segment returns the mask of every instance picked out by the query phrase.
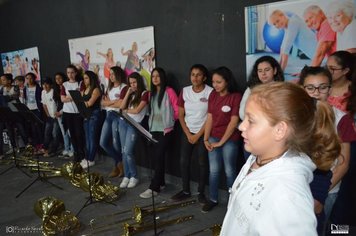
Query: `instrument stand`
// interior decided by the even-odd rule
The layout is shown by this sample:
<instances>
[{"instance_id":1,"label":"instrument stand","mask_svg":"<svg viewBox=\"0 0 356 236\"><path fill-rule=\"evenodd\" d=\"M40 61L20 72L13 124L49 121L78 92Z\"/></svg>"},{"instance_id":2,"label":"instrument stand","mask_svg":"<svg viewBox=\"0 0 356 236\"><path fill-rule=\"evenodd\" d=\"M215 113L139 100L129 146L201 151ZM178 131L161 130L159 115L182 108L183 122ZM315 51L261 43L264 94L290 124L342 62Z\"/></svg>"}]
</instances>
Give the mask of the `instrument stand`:
<instances>
[{"instance_id":1,"label":"instrument stand","mask_svg":"<svg viewBox=\"0 0 356 236\"><path fill-rule=\"evenodd\" d=\"M137 132L147 140L148 145L146 145L146 147L151 144L155 144L159 142L153 138L152 134L147 131L142 125L138 123L128 115L127 114L120 111L121 112L116 112L116 114L126 121L129 125L133 127ZM156 216L155 203L153 191L152 189L152 196L151 194L152 202L152 207L153 207L152 211L153 215L154 233L155 236L158 236L162 231L157 234L157 225ZM153 176L153 164L152 157L148 156L150 157L148 158L150 162L149 164L151 172L150 175L151 182L152 182ZM147 151L148 155L150 155L151 151Z\"/></svg>"},{"instance_id":2,"label":"instrument stand","mask_svg":"<svg viewBox=\"0 0 356 236\"><path fill-rule=\"evenodd\" d=\"M16 194L16 198L20 197L24 192L32 186L35 182L39 181L52 185L52 186L57 188L61 190L63 190L63 188L51 182L45 177L42 175L41 175L39 163L39 157L40 156L36 155L37 159L37 178L33 181L27 186L17 195Z\"/></svg>"},{"instance_id":3,"label":"instrument stand","mask_svg":"<svg viewBox=\"0 0 356 236\"><path fill-rule=\"evenodd\" d=\"M0 107L0 112L1 114L0 118L0 122L5 123L3 124L7 123L20 122L19 116L14 112L12 111L7 107ZM18 162L17 158L17 154L15 148L16 143L11 143L11 141L10 141L12 149L13 159L14 157L13 164L13 165L8 168L0 173L1 176L10 170L15 168L19 170L24 174L30 178L32 177L22 169ZM3 145L2 142L0 145Z\"/></svg>"},{"instance_id":4,"label":"instrument stand","mask_svg":"<svg viewBox=\"0 0 356 236\"><path fill-rule=\"evenodd\" d=\"M92 190L92 186L91 179L89 174L90 174L89 160L85 160L87 161L87 171L88 175L89 189L89 196L85 203L84 204L80 209L76 215L78 217L82 210L87 207L93 204L98 203L104 202L108 204L110 204L116 206L116 204L112 202L110 202L103 200L95 200L93 199Z\"/></svg>"}]
</instances>

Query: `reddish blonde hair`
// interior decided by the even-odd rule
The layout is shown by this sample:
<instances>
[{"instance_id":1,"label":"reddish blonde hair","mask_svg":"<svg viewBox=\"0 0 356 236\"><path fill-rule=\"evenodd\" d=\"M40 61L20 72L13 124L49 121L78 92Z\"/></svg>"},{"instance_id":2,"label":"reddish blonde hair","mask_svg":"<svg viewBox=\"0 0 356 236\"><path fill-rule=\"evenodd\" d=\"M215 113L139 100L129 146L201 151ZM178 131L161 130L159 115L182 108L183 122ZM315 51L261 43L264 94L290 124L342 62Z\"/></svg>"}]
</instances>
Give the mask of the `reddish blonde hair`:
<instances>
[{"instance_id":1,"label":"reddish blonde hair","mask_svg":"<svg viewBox=\"0 0 356 236\"><path fill-rule=\"evenodd\" d=\"M319 169L324 170L329 170L335 159L339 156L341 148L340 141L336 131L334 123L335 119L334 113L330 106L325 102L317 101L312 98L298 85L287 82L271 82L271 83L259 85L252 89L250 97L260 105L261 109L266 115L271 125L273 126L282 121L286 122L291 130L288 139L287 137L286 145L289 149L305 153L312 159Z\"/></svg>"}]
</instances>

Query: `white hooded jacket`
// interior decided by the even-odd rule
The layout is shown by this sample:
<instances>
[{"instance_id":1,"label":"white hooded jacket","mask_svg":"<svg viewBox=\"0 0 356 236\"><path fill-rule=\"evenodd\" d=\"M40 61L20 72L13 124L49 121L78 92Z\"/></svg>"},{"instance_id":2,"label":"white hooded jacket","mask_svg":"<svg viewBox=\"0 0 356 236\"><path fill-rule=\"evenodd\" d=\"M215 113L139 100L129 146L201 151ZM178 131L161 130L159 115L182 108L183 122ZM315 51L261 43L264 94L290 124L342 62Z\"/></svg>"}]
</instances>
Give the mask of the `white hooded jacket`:
<instances>
[{"instance_id":1,"label":"white hooded jacket","mask_svg":"<svg viewBox=\"0 0 356 236\"><path fill-rule=\"evenodd\" d=\"M220 235L255 236L268 236L303 235L312 236L317 235L316 228L317 223L314 212L314 203L309 184L313 178L313 172L316 166L307 155L289 151L287 151L283 156L253 171L248 174L250 168L257 158L251 155L241 170L232 187L231 194L229 199L228 210L225 216Z\"/></svg>"}]
</instances>

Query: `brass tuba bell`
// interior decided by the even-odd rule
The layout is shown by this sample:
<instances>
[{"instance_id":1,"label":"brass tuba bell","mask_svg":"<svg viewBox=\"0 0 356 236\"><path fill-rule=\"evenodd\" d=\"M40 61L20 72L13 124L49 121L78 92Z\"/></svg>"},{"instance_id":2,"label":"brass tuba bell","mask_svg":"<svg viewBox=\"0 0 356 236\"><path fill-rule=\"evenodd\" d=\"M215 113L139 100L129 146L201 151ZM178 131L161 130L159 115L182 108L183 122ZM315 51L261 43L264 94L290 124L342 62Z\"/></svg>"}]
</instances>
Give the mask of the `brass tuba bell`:
<instances>
[{"instance_id":1,"label":"brass tuba bell","mask_svg":"<svg viewBox=\"0 0 356 236\"><path fill-rule=\"evenodd\" d=\"M49 216L54 215L58 215L62 212L65 211L65 207L64 202L55 198L51 196L47 196L49 197L44 197L40 199L35 203L34 208L35 213L43 220L46 220Z\"/></svg>"}]
</instances>

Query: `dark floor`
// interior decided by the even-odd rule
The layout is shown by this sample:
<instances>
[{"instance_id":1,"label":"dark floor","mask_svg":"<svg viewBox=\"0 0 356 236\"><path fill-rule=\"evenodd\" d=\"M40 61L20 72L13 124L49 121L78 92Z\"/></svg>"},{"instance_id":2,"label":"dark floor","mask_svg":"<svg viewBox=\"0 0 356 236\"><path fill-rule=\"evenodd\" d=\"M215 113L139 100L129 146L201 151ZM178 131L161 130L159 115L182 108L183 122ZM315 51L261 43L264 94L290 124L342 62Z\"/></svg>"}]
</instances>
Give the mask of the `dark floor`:
<instances>
[{"instance_id":1,"label":"dark floor","mask_svg":"<svg viewBox=\"0 0 356 236\"><path fill-rule=\"evenodd\" d=\"M60 190L44 182L39 181L35 183L18 198L14 197L19 193L37 177L36 173L31 173L26 169L24 170L32 175L31 179L19 170L15 168L8 171L0 176L1 195L0 196L1 205L0 218L0 235L23 235L27 234L40 235L41 219L34 213L34 205L38 199L47 196L52 196L64 201L66 209L75 214L81 209L88 197L88 193L80 189L73 186L68 180L61 177L51 178L50 181L64 189ZM121 235L123 223L119 223L105 227L106 231L102 232L94 232L90 229L89 224L90 220L95 218L99 221L101 216L105 216L125 210L132 209L134 205L142 206L146 206L152 203L152 199L140 199L139 194L148 188L150 176L150 171L143 168L139 168L140 178L140 182L137 187L123 191L121 197L115 202L116 206L102 202L95 203L84 208L78 217L81 223L81 229L78 235ZM168 220L193 215L193 219L189 221L160 228L156 231L162 235L187 235L202 229L211 227L215 224L221 224L225 213L227 193L226 191L220 191L220 204L209 213L202 213L200 204L196 203L185 207L175 208L165 212L157 213L159 220ZM171 202L170 197L180 190L180 179L172 176L166 176L167 186L155 199L157 209ZM110 172L112 164L112 159L105 157L101 157L96 163L92 170L105 176ZM118 215L114 217L101 219L108 224L127 218L132 217L132 212L124 214ZM40 160L52 161L58 168L68 161L60 159L56 156ZM118 186L122 178L117 178L109 179L105 177L105 181L109 180L114 184ZM150 230L136 235L154 235L154 231ZM6 170L10 165L0 165L0 172ZM148 216L144 218L148 224L152 223L152 216ZM212 235L211 231L208 230L198 235ZM196 183L192 182L192 189L196 189ZM196 193L193 192L192 199L196 199Z\"/></svg>"}]
</instances>

